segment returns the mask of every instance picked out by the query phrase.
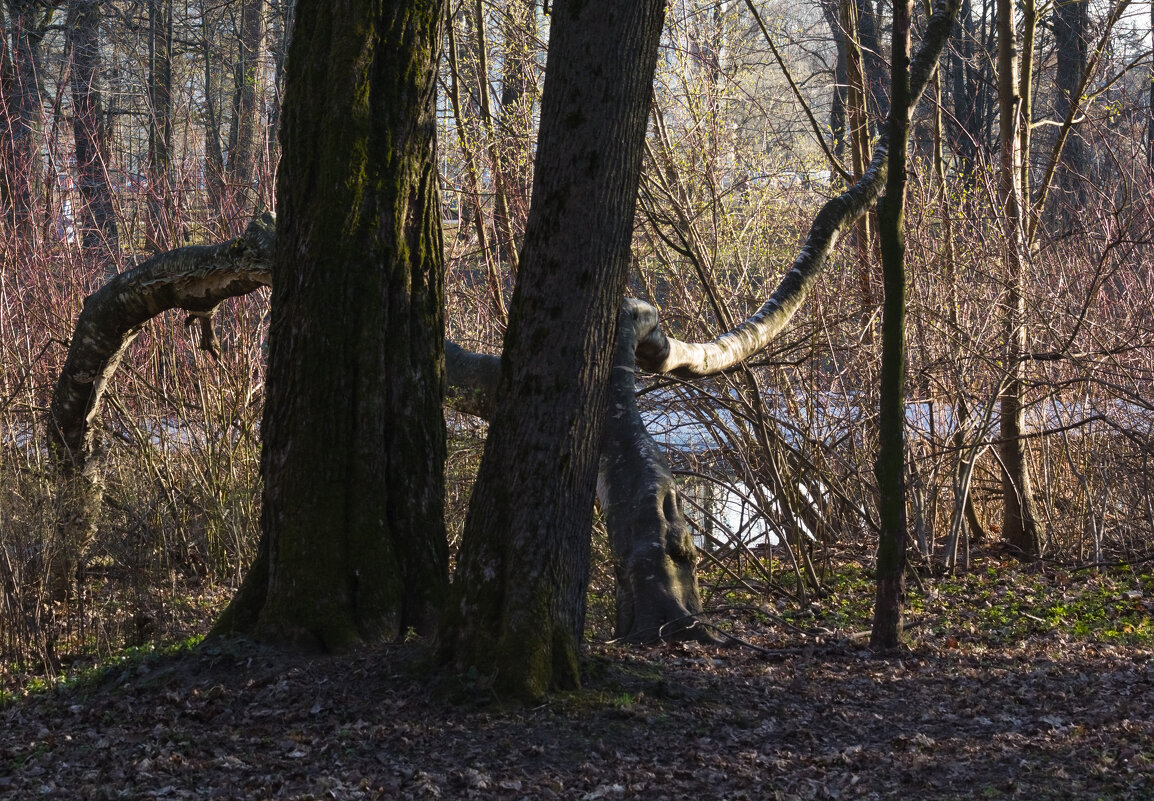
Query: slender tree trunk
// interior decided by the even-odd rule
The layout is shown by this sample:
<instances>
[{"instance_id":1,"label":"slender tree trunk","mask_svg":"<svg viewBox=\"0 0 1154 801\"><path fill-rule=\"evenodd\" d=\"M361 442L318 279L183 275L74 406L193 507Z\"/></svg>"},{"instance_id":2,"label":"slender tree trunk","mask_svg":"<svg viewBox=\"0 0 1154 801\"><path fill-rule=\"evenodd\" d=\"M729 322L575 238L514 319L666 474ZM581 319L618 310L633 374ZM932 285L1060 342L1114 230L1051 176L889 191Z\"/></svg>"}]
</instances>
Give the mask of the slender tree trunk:
<instances>
[{"instance_id":1,"label":"slender tree trunk","mask_svg":"<svg viewBox=\"0 0 1154 801\"><path fill-rule=\"evenodd\" d=\"M1148 169L1154 174L1154 2L1150 9L1150 33L1152 45L1151 52L1151 65L1149 78L1150 82L1148 119L1147 124L1147 148L1146 152Z\"/></svg>"},{"instance_id":2,"label":"slender tree trunk","mask_svg":"<svg viewBox=\"0 0 1154 801\"><path fill-rule=\"evenodd\" d=\"M533 193L519 278L514 294L495 410L464 533L453 600L442 642L445 656L461 669L476 668L505 696L536 697L551 689L579 685L578 649L584 626L593 498L618 309L630 260L630 238L664 4L658 0L622 4L612 0L554 3Z\"/></svg>"},{"instance_id":3,"label":"slender tree trunk","mask_svg":"<svg viewBox=\"0 0 1154 801\"><path fill-rule=\"evenodd\" d=\"M205 113L204 125L205 137L205 180L210 202L215 213L222 216L226 213L224 151L222 145L222 135L220 87L217 71L220 67L215 45L214 30L206 12L202 10L202 27L201 42L204 74L203 78Z\"/></svg>"},{"instance_id":4,"label":"slender tree trunk","mask_svg":"<svg viewBox=\"0 0 1154 801\"><path fill-rule=\"evenodd\" d=\"M1030 160L1032 136L1033 102L1033 73L1037 18L1036 0L1016 0L1022 15L1022 28L1020 52L1020 68L1018 72L1018 111L1017 122L1019 180L1019 189L1020 205L1024 229L1032 196L1031 164ZM1032 245L1027 236L1024 244L1028 250Z\"/></svg>"},{"instance_id":5,"label":"slender tree trunk","mask_svg":"<svg viewBox=\"0 0 1154 801\"><path fill-rule=\"evenodd\" d=\"M240 27L238 41L238 56L234 65L233 82L232 123L229 140L228 169L228 182L237 199L237 211L243 219L256 206L257 195L254 185L256 174L258 145L260 141L260 113L263 100L260 89L260 66L265 48L265 0L243 0L240 7Z\"/></svg>"},{"instance_id":6,"label":"slender tree trunk","mask_svg":"<svg viewBox=\"0 0 1154 801\"><path fill-rule=\"evenodd\" d=\"M1023 397L1024 362L1021 358L1026 349L1024 288L1025 282L1025 241L1023 227L1023 196L1021 158L1019 83L1017 68L1017 41L1014 30L1012 0L998 0L998 70L1000 155L999 174L999 201L1003 209L1004 247L1007 286L1002 311L1006 329L1005 376L999 405L1001 441L999 445L1003 482L1003 537L1025 558L1034 558L1041 552L1041 541L1025 447Z\"/></svg>"},{"instance_id":7,"label":"slender tree trunk","mask_svg":"<svg viewBox=\"0 0 1154 801\"><path fill-rule=\"evenodd\" d=\"M892 101L889 119L889 167L885 196L880 203L879 226L881 241L884 284L884 301L882 331L881 402L879 418L879 450L875 466L880 495L879 510L881 524L877 560L877 590L870 646L876 649L892 649L900 643L907 539L905 499L904 398L905 376L905 246L903 224L906 181L906 154L909 129L910 59L910 34L913 0L895 0L892 30Z\"/></svg>"},{"instance_id":8,"label":"slender tree trunk","mask_svg":"<svg viewBox=\"0 0 1154 801\"><path fill-rule=\"evenodd\" d=\"M863 56L859 41L858 0L842 0L842 26L846 32L847 89L846 94L846 120L854 184L862 179L870 162L870 117L867 107L868 90ZM854 245L858 266L862 303L868 313L877 305L874 270L870 257L872 240L870 214L860 216L855 226Z\"/></svg>"},{"instance_id":9,"label":"slender tree trunk","mask_svg":"<svg viewBox=\"0 0 1154 801\"><path fill-rule=\"evenodd\" d=\"M1087 28L1088 24L1088 0L1057 0L1053 11L1055 46L1057 62L1055 77L1057 92L1055 100L1055 118L1063 121L1071 108L1080 101L1080 92L1088 58ZM1069 135L1062 151L1059 172L1059 185L1066 196L1066 205L1075 214L1084 207L1087 199L1086 182L1088 175L1088 152L1083 139L1076 127Z\"/></svg>"},{"instance_id":10,"label":"slender tree trunk","mask_svg":"<svg viewBox=\"0 0 1154 801\"><path fill-rule=\"evenodd\" d=\"M148 235L153 247L158 250L169 250L174 244L172 195L171 187L172 111L172 47L173 33L172 0L149 0L149 107L148 146L149 168L148 205Z\"/></svg>"},{"instance_id":11,"label":"slender tree trunk","mask_svg":"<svg viewBox=\"0 0 1154 801\"><path fill-rule=\"evenodd\" d=\"M846 102L848 82L847 49L847 34L841 21L841 0L823 0L821 8L835 43L837 56L834 71L830 111L830 126L833 151L839 159L843 158L847 139Z\"/></svg>"},{"instance_id":12,"label":"slender tree trunk","mask_svg":"<svg viewBox=\"0 0 1154 801\"><path fill-rule=\"evenodd\" d=\"M284 87L286 60L295 8L295 0L270 0L271 13L269 51L273 68L272 88L274 93L274 99L270 105L268 127L270 137L276 137L279 130L280 116Z\"/></svg>"},{"instance_id":13,"label":"slender tree trunk","mask_svg":"<svg viewBox=\"0 0 1154 801\"><path fill-rule=\"evenodd\" d=\"M500 111L497 122L503 164L506 171L505 185L509 214L522 220L527 209L532 182L532 155L531 134L533 126L533 109L537 96L537 36L536 3L532 0L509 0L503 13L501 24L504 43L500 105Z\"/></svg>"},{"instance_id":14,"label":"slender tree trunk","mask_svg":"<svg viewBox=\"0 0 1154 801\"><path fill-rule=\"evenodd\" d=\"M277 238L275 250L266 408L262 422L264 497L261 550L242 589L217 628L332 652L367 638L431 632L447 585L447 545L444 532L443 263L435 151L435 85L444 13L441 2L350 0L336 14L328 1L302 0L296 9L298 36L293 37L283 118Z\"/></svg>"},{"instance_id":15,"label":"slender tree trunk","mask_svg":"<svg viewBox=\"0 0 1154 801\"><path fill-rule=\"evenodd\" d=\"M101 253L111 266L119 249L118 229L108 177L109 157L109 132L104 118L99 31L101 0L71 0L68 8L66 32L71 59L71 89L73 108L73 127L79 191L82 199L83 243L87 251Z\"/></svg>"},{"instance_id":16,"label":"slender tree trunk","mask_svg":"<svg viewBox=\"0 0 1154 801\"><path fill-rule=\"evenodd\" d=\"M513 228L509 201L508 176L494 121L489 81L488 48L486 33L483 0L475 0L472 28L476 38L474 45L478 61L477 72L478 110L485 137L489 143L490 164L492 171L494 206L494 223L498 255L508 263L514 276L518 273L519 257L516 238Z\"/></svg>"}]
</instances>

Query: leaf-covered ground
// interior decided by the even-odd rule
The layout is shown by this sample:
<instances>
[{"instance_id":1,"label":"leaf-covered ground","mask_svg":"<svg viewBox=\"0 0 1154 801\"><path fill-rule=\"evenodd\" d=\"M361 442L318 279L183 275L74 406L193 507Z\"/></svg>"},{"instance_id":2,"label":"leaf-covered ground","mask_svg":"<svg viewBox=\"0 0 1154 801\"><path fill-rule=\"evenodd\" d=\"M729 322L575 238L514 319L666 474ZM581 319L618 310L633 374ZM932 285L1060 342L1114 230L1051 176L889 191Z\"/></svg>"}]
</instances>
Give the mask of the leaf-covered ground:
<instances>
[{"instance_id":1,"label":"leaf-covered ground","mask_svg":"<svg viewBox=\"0 0 1154 801\"><path fill-rule=\"evenodd\" d=\"M589 646L585 689L528 709L483 702L468 678L431 680L418 646L382 646L345 656L307 659L240 643L209 643L182 653L128 659L65 687L26 694L0 706L0 798L378 799L437 798L452 799L841 799L902 798L1154 799L1154 650L1150 648L1151 579L1038 575L992 571L911 591L911 644L897 654L870 654L857 630L866 605L847 602L848 589L799 615L746 607L726 614L724 623L749 645L727 648L672 644L645 649L603 644Z\"/></svg>"}]
</instances>

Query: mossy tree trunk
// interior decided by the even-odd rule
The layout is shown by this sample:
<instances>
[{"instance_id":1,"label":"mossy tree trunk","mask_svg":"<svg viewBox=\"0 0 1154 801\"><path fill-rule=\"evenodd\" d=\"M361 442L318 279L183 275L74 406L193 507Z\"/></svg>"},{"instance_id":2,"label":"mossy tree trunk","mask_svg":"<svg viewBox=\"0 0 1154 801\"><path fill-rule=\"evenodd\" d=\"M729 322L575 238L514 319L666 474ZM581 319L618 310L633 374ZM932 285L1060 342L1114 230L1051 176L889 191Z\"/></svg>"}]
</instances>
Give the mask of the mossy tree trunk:
<instances>
[{"instance_id":1,"label":"mossy tree trunk","mask_svg":"<svg viewBox=\"0 0 1154 801\"><path fill-rule=\"evenodd\" d=\"M578 648L584 624L592 507L617 314L630 261L630 237L664 3L654 0L626 3L596 0L554 3L533 194L491 426L464 533L454 592L442 643L444 657L460 668L473 667L491 678L502 696L535 697L551 689L579 686Z\"/></svg>"},{"instance_id":2,"label":"mossy tree trunk","mask_svg":"<svg viewBox=\"0 0 1154 801\"><path fill-rule=\"evenodd\" d=\"M905 345L905 244L903 227L910 106L908 100L910 89L909 65L912 0L894 0L891 49L892 89L889 121L890 161L886 190L879 215L884 291L879 426L879 450L874 468L880 490L879 513L881 525L877 558L877 589L870 646L879 649L895 648L899 643L902 631L902 610L907 537L905 500L904 397L906 360Z\"/></svg>"},{"instance_id":3,"label":"mossy tree trunk","mask_svg":"<svg viewBox=\"0 0 1154 801\"><path fill-rule=\"evenodd\" d=\"M216 631L237 631L301 647L337 651L364 639L431 631L448 582L443 513L445 437L443 414L443 267L435 155L434 94L444 11L440 2L354 0L337 4L310 0L297 4L281 132L284 153L280 167L266 405L262 424L264 489L261 550L244 585Z\"/></svg>"}]
</instances>

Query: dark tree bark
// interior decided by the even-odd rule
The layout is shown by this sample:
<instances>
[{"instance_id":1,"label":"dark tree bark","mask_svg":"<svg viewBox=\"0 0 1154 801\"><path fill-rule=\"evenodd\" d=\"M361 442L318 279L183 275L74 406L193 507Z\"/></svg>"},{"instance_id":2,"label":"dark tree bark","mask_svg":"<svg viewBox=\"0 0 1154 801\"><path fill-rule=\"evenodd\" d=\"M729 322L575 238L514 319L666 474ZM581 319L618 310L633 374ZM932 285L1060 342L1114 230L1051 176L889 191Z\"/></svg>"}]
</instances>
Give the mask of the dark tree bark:
<instances>
[{"instance_id":1,"label":"dark tree bark","mask_svg":"<svg viewBox=\"0 0 1154 801\"><path fill-rule=\"evenodd\" d=\"M66 33L71 60L71 91L73 107L73 126L79 190L82 200L82 234L84 247L91 252L99 252L111 263L119 250L118 228L108 178L109 156L109 131L104 118L99 30L101 15L101 0L69 0Z\"/></svg>"},{"instance_id":2,"label":"dark tree bark","mask_svg":"<svg viewBox=\"0 0 1154 801\"><path fill-rule=\"evenodd\" d=\"M520 273L513 300L493 418L464 533L455 588L442 643L444 656L461 668L477 667L505 695L535 698L550 689L579 686L578 648L584 625L592 505L617 314L628 268L631 230L664 3L654 0L625 4L609 0L554 4L533 194Z\"/></svg>"},{"instance_id":3,"label":"dark tree bark","mask_svg":"<svg viewBox=\"0 0 1154 801\"><path fill-rule=\"evenodd\" d=\"M214 211L218 216L226 212L225 191L225 162L222 142L221 97L220 80L216 72L220 69L220 59L217 49L213 24L207 11L201 11L201 57L203 61L204 121L205 151L205 178L207 192Z\"/></svg>"},{"instance_id":4,"label":"dark tree bark","mask_svg":"<svg viewBox=\"0 0 1154 801\"><path fill-rule=\"evenodd\" d=\"M1055 76L1058 91L1055 100L1055 118L1064 120L1071 108L1079 103L1088 59L1088 0L1059 0L1054 5L1053 18L1056 56L1057 62ZM1087 197L1087 182L1089 170L1089 153L1084 140L1075 126L1069 133L1061 154L1058 180L1071 212L1076 214L1084 207Z\"/></svg>"},{"instance_id":5,"label":"dark tree bark","mask_svg":"<svg viewBox=\"0 0 1154 801\"><path fill-rule=\"evenodd\" d=\"M980 145L985 142L985 105L981 100L984 85L980 73L980 63L975 54L975 44L979 36L974 20L971 0L963 0L948 57L942 60L950 93L952 113L949 118L949 128L952 132L951 149L959 161L957 170L965 186L972 185Z\"/></svg>"},{"instance_id":6,"label":"dark tree bark","mask_svg":"<svg viewBox=\"0 0 1154 801\"><path fill-rule=\"evenodd\" d=\"M18 235L26 242L32 241L36 234L34 226L36 208L42 193L44 178L44 166L38 142L43 113L42 74L42 41L49 16L36 0L8 0L8 34L12 44L6 55L5 103L2 135L10 142L5 145L9 157L4 164L4 195L10 206L9 219Z\"/></svg>"},{"instance_id":7,"label":"dark tree bark","mask_svg":"<svg viewBox=\"0 0 1154 801\"><path fill-rule=\"evenodd\" d=\"M173 34L172 0L149 0L149 88L148 163L149 168L148 223L148 235L154 248L164 250L172 247L174 240L171 188L172 110L172 56Z\"/></svg>"},{"instance_id":8,"label":"dark tree bark","mask_svg":"<svg viewBox=\"0 0 1154 801\"><path fill-rule=\"evenodd\" d=\"M903 227L906 180L906 155L910 121L909 96L910 31L913 0L895 0L892 28L891 62L892 66L892 105L889 118L890 163L885 197L880 201L879 230L881 240L884 294L879 425L879 447L875 468L879 489L879 515L881 523L877 559L877 590L870 644L874 649L889 649L899 646L902 630L902 612L907 543L904 440L905 410L905 243Z\"/></svg>"},{"instance_id":9,"label":"dark tree bark","mask_svg":"<svg viewBox=\"0 0 1154 801\"><path fill-rule=\"evenodd\" d=\"M848 82L846 34L840 21L841 0L822 0L821 7L824 17L834 41L836 50L830 111L830 124L833 152L839 159L844 156L846 141L846 103Z\"/></svg>"},{"instance_id":10,"label":"dark tree bark","mask_svg":"<svg viewBox=\"0 0 1154 801\"><path fill-rule=\"evenodd\" d=\"M240 631L306 648L337 650L367 638L431 631L447 585L447 548L443 522L445 434L441 406L443 391L443 264L435 154L435 82L444 14L441 2L350 0L339 5L313 0L298 3L288 71L282 133L283 155L278 178L278 233L275 253L266 406L262 424L264 496L261 551L240 593L217 626L217 632Z\"/></svg>"},{"instance_id":11,"label":"dark tree bark","mask_svg":"<svg viewBox=\"0 0 1154 801\"><path fill-rule=\"evenodd\" d=\"M234 64L233 83L232 122L229 139L228 180L237 198L238 212L245 216L256 204L257 196L253 185L256 174L258 144L260 140L260 121L261 99L258 89L259 77L259 66L265 44L265 0L243 0L240 6L240 14L237 58Z\"/></svg>"}]
</instances>

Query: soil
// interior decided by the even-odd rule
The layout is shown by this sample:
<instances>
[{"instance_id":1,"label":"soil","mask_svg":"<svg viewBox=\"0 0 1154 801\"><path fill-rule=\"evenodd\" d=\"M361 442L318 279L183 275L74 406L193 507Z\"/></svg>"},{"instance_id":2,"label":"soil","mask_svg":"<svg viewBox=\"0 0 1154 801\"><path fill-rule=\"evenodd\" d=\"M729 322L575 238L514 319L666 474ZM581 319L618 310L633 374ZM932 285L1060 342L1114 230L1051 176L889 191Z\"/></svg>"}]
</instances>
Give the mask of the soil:
<instances>
[{"instance_id":1,"label":"soil","mask_svg":"<svg viewBox=\"0 0 1154 801\"><path fill-rule=\"evenodd\" d=\"M130 660L67 687L27 695L0 708L0 797L78 799L695 799L1154 799L1154 652L1145 647L1077 641L1050 630L998 648L952 636L934 637L899 652L877 656L858 638L805 634L764 621L740 632L746 644L735 648L672 643L646 648L601 643L587 648L585 688L531 708L503 705L468 677L447 679L428 670L419 644L381 646L338 657L304 658L241 642L209 642L181 653Z\"/></svg>"}]
</instances>

